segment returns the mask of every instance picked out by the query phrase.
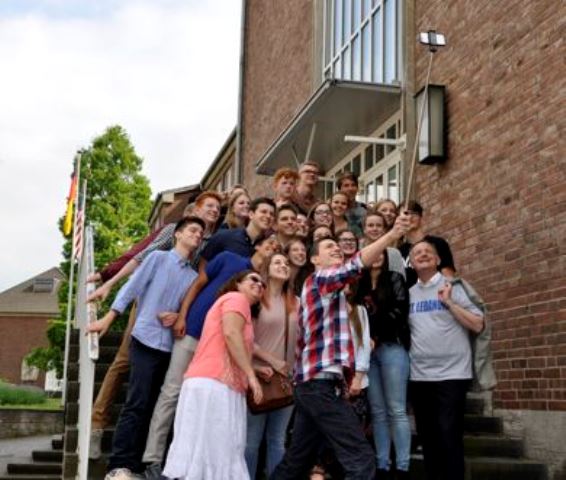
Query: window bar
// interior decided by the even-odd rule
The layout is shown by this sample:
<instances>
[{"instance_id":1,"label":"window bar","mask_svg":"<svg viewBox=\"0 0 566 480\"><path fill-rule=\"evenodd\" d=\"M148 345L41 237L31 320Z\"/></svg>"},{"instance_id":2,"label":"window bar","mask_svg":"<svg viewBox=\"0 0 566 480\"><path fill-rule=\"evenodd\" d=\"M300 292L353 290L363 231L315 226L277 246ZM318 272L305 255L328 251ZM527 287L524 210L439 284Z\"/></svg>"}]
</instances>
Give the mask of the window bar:
<instances>
[{"instance_id":1,"label":"window bar","mask_svg":"<svg viewBox=\"0 0 566 480\"><path fill-rule=\"evenodd\" d=\"M381 20L381 39L382 37L381 46L381 54L380 71L380 75L381 83L386 83L385 78L385 61L386 55L385 53L386 47L385 43L386 39L385 16L385 0L381 0L380 16Z\"/></svg>"}]
</instances>

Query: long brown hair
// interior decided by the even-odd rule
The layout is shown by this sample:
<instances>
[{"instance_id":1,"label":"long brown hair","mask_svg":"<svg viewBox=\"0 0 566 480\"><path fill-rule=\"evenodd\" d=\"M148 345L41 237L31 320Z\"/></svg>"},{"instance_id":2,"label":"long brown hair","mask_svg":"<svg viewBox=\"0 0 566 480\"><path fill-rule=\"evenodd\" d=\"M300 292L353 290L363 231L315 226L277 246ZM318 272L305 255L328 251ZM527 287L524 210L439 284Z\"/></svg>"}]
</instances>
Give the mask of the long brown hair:
<instances>
[{"instance_id":1,"label":"long brown hair","mask_svg":"<svg viewBox=\"0 0 566 480\"><path fill-rule=\"evenodd\" d=\"M346 299L351 308L348 314L349 320L353 326L355 335L358 342L358 346L361 347L363 343L363 329L362 322L359 316L358 306L355 302L356 293L354 285L350 283L350 293L346 294Z\"/></svg>"},{"instance_id":2,"label":"long brown hair","mask_svg":"<svg viewBox=\"0 0 566 480\"><path fill-rule=\"evenodd\" d=\"M227 224L229 228L237 228L246 226L246 220L243 225L241 224L242 220L237 217L234 212L234 207L235 203L240 197L245 195L251 202L251 199L246 192L240 192L231 196L229 200L227 212L225 219L225 223Z\"/></svg>"},{"instance_id":3,"label":"long brown hair","mask_svg":"<svg viewBox=\"0 0 566 480\"><path fill-rule=\"evenodd\" d=\"M272 261L275 256L279 255L285 258L290 262L288 256L282 253L276 252L270 256L264 261L261 269L261 273L267 285L266 289L261 301L262 306L270 309L269 298L270 287L269 276L269 269ZM283 283L282 292L282 296L284 300L286 317L287 320L289 315L293 310L296 310L297 304L297 299L294 293L291 282L291 277Z\"/></svg>"}]
</instances>

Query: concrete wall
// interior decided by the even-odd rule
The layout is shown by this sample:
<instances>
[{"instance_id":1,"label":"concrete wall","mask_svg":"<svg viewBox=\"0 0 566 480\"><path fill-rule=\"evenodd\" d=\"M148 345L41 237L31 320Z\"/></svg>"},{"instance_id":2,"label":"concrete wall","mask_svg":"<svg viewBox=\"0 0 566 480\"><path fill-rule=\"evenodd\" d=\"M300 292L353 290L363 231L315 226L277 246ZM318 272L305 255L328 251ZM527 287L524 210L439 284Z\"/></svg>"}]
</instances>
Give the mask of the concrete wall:
<instances>
[{"instance_id":1,"label":"concrete wall","mask_svg":"<svg viewBox=\"0 0 566 480\"><path fill-rule=\"evenodd\" d=\"M503 417L505 431L511 437L524 439L526 448L525 456L547 463L551 472L550 478L556 480L566 478L566 444L564 440L564 432L566 432L566 412L557 412L522 410L494 410L495 415Z\"/></svg>"},{"instance_id":2,"label":"concrete wall","mask_svg":"<svg viewBox=\"0 0 566 480\"><path fill-rule=\"evenodd\" d=\"M62 433L64 429L64 418L63 411L59 411L55 412L51 411L12 409L0 409L0 438L13 438L27 436Z\"/></svg>"},{"instance_id":3,"label":"concrete wall","mask_svg":"<svg viewBox=\"0 0 566 480\"><path fill-rule=\"evenodd\" d=\"M268 193L270 178L255 174L255 165L257 161L300 109L313 92L312 80L313 76L313 2L309 0L248 0L246 9L245 42L243 87L241 160L243 164L243 182L250 190L252 195Z\"/></svg>"}]
</instances>

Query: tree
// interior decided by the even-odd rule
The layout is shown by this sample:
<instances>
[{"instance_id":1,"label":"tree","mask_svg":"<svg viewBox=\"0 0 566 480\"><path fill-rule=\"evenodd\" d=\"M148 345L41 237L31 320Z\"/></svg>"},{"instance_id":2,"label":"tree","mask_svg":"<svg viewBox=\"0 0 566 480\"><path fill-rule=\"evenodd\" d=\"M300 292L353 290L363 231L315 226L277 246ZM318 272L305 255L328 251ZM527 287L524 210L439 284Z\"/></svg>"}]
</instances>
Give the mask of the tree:
<instances>
[{"instance_id":1,"label":"tree","mask_svg":"<svg viewBox=\"0 0 566 480\"><path fill-rule=\"evenodd\" d=\"M97 270L129 248L134 243L148 233L147 219L151 208L151 192L148 179L141 172L143 161L136 153L125 130L119 126L112 126L93 141L89 148L83 151L81 158L81 179L87 179L86 222L94 227L94 240L95 262ZM58 376L62 376L68 287L68 283L64 282L59 292L59 319L51 320L47 332L49 347L34 349L27 357L27 362L45 371L56 368ZM63 260L60 265L62 271L69 272L72 243L72 238L66 238L63 247ZM112 295L105 303L106 308L111 305ZM61 233L63 217L58 222Z\"/></svg>"}]
</instances>

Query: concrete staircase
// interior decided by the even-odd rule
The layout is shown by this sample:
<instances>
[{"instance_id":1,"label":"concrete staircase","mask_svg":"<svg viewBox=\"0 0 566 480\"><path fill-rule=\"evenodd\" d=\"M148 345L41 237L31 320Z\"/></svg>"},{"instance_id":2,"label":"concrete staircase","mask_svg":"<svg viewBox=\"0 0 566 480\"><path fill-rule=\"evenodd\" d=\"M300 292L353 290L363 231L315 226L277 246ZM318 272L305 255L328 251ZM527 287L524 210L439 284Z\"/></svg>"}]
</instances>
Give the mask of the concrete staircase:
<instances>
[{"instance_id":1,"label":"concrete staircase","mask_svg":"<svg viewBox=\"0 0 566 480\"><path fill-rule=\"evenodd\" d=\"M503 432L503 424L502 419L484 414L485 406L483 400L475 398L468 398L466 406L465 429L466 480L549 480L546 465L525 459L523 440L506 437ZM0 476L0 480L51 480L76 478L78 459L76 452L78 437L77 427L79 386L78 377L78 332L74 331L72 336L68 377L68 400L65 413L65 432L63 437L55 437L52 441L52 449L32 452L32 462L24 464L8 464L8 475ZM103 457L99 460L89 462L89 480L104 479L107 457L110 452L115 423L118 417L127 392L127 385L123 384L113 406L111 427L105 430L102 440ZM109 333L101 340L99 361L97 362L95 374L95 396L98 391L105 374L112 361L121 341L121 333ZM412 453L411 474L412 480L425 479L422 456L417 450Z\"/></svg>"},{"instance_id":2,"label":"concrete staircase","mask_svg":"<svg viewBox=\"0 0 566 480\"><path fill-rule=\"evenodd\" d=\"M502 419L484 414L485 407L482 399L468 397L466 407L464 444L466 464L465 480L549 480L547 466L539 462L524 459L524 440L511 438L504 435ZM422 454L415 451L412 455L411 462L411 480L425 479L424 468Z\"/></svg>"},{"instance_id":3,"label":"concrete staircase","mask_svg":"<svg viewBox=\"0 0 566 480\"><path fill-rule=\"evenodd\" d=\"M67 393L67 404L65 408L65 431L63 435L55 436L51 443L51 450L40 450L31 452L31 461L27 463L13 463L7 465L7 475L0 476L0 480L45 480L76 479L78 460L77 452L78 432L77 428L79 391L78 370L79 349L78 342L78 331L72 331L69 358ZM116 353L123 334L111 332L100 341L100 356L96 366L95 381L95 395L97 394L105 374ZM105 459L95 462L91 461L91 466L88 480L103 478L105 469ZM125 398L126 385L121 390L119 397L113 410L113 424L116 420L122 404ZM112 429L105 436L104 446L106 450L110 449Z\"/></svg>"},{"instance_id":4,"label":"concrete staircase","mask_svg":"<svg viewBox=\"0 0 566 480\"><path fill-rule=\"evenodd\" d=\"M68 374L68 399L65 420L65 439L62 475L62 479L74 479L77 473L78 463L77 447L78 441L78 431L77 427L78 417L78 403L80 384L78 380L79 368L77 363L70 362ZM94 398L97 395L107 370L112 362L119 347L122 337L122 333L112 332L106 335L100 340L99 351L99 357L95 369L95 379ZM89 461L89 480L100 479L104 478L106 466L106 460L104 456L98 461ZM124 401L127 385L123 385L120 395L115 400L112 417L112 425L114 425L117 419ZM78 357L78 345L75 344L73 335L70 355ZM106 451L109 451L111 444L111 437L105 442Z\"/></svg>"}]
</instances>

